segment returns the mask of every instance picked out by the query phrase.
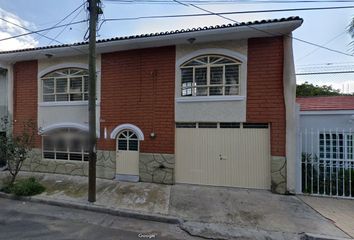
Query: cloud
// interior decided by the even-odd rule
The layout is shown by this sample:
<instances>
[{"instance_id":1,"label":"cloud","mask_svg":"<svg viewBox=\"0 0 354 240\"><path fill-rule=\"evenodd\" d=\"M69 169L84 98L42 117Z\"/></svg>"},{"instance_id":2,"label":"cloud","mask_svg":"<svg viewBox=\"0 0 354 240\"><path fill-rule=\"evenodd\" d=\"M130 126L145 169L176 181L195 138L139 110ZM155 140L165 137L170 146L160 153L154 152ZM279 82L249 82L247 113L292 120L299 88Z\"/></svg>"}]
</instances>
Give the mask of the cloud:
<instances>
[{"instance_id":1,"label":"cloud","mask_svg":"<svg viewBox=\"0 0 354 240\"><path fill-rule=\"evenodd\" d=\"M0 41L0 51L13 50L18 49L29 48L38 46L38 41L31 35L27 35L25 36L11 39L3 41ZM28 32L27 31L7 22L0 20L0 39L6 38L21 34ZM6 11L0 8L0 17L18 25L32 30L36 29L35 25L29 22L22 19L18 16L12 13Z\"/></svg>"}]
</instances>

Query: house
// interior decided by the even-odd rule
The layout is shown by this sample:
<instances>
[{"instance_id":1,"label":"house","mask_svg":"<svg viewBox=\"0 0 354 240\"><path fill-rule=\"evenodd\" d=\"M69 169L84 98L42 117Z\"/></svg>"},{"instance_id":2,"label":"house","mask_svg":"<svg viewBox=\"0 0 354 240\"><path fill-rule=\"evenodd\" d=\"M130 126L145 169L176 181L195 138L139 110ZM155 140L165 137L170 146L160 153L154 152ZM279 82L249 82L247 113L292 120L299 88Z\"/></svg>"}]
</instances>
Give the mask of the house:
<instances>
[{"instance_id":1,"label":"house","mask_svg":"<svg viewBox=\"0 0 354 240\"><path fill-rule=\"evenodd\" d=\"M300 97L295 101L300 105L299 118L299 134L301 158L301 165L300 169L302 182L300 191L311 194L353 198L354 196L354 164L354 96L330 96L326 97Z\"/></svg>"},{"instance_id":2,"label":"house","mask_svg":"<svg viewBox=\"0 0 354 240\"><path fill-rule=\"evenodd\" d=\"M295 120L295 81L291 33L302 24L303 20L298 17L268 20L134 36L97 40L97 123L98 149L97 176L101 178L162 183L168 184L181 183L266 189L281 193L295 190L295 132L292 127ZM35 140L35 149L24 165L23 170L80 175L87 175L88 169L85 139L88 129L88 88L87 41L70 45L61 45L0 52L0 63L9 86L8 111L14 123L13 133L18 134L21 130L21 124L27 119L34 119L38 124L38 135Z\"/></svg>"}]
</instances>

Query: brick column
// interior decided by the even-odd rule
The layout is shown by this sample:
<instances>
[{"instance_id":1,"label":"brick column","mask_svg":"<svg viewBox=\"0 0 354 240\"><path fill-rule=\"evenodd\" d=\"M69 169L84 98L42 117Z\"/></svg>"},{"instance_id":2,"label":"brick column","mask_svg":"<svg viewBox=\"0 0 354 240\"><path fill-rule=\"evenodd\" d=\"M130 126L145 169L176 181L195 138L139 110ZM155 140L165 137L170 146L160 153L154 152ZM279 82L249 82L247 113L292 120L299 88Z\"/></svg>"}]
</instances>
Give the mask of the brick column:
<instances>
[{"instance_id":1,"label":"brick column","mask_svg":"<svg viewBox=\"0 0 354 240\"><path fill-rule=\"evenodd\" d=\"M274 193L286 193L286 166L285 147L286 125L286 118L283 83L283 37L270 37L268 38L259 38L249 39L248 44L248 69L247 92L247 122L260 123L270 123L271 145L271 188Z\"/></svg>"}]
</instances>

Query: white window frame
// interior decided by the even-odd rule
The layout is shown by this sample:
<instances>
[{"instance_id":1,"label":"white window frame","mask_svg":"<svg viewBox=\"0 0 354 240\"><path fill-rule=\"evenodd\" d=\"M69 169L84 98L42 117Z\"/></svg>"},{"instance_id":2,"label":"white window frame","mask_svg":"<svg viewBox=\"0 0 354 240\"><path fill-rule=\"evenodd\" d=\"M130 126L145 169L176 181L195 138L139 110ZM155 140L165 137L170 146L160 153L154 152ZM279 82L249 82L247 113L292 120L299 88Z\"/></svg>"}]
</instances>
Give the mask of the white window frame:
<instances>
[{"instance_id":1,"label":"white window frame","mask_svg":"<svg viewBox=\"0 0 354 240\"><path fill-rule=\"evenodd\" d=\"M120 151L129 151L134 152L138 151L139 152L140 143L138 135L132 130L128 129L122 131L118 134L117 141L117 150ZM126 150L120 150L119 147L119 141L121 140L126 141ZM135 150L130 150L130 147L131 141L137 141L137 149Z\"/></svg>"},{"instance_id":2,"label":"white window frame","mask_svg":"<svg viewBox=\"0 0 354 240\"><path fill-rule=\"evenodd\" d=\"M71 152L70 150L70 146L71 145L67 144L66 149L66 151L58 151L55 146L54 144L53 149L54 150L45 150L44 145L45 138L49 137L51 136L51 132L49 132L47 133L42 135L42 158L46 160L50 160L67 161L72 162L70 161L79 162L88 162L88 155L88 151L85 151L85 147L84 143L82 143L80 152ZM71 160L70 158L70 154L82 155L81 156L81 160ZM59 159L55 156L57 156L57 153L67 154L68 158L66 159ZM55 131L66 131L70 132L72 128L63 128L59 129L55 129ZM45 157L45 153L52 153L54 154L54 158L47 158ZM85 156L86 158L87 160L85 160Z\"/></svg>"},{"instance_id":3,"label":"white window frame","mask_svg":"<svg viewBox=\"0 0 354 240\"><path fill-rule=\"evenodd\" d=\"M41 98L42 96L41 102L44 103L53 103L74 102L87 102L88 100L88 87L86 92L85 90L85 81L87 81L87 88L89 83L88 76L88 70L83 68L73 67L66 67L68 68L63 68L52 71L45 74L45 75L40 78L41 86ZM81 78L81 91L79 92L75 91L71 91L70 87L71 79L73 79L74 78ZM66 79L66 92L57 93L57 89L56 87L57 81L57 79ZM47 80L54 80L53 93L44 93L44 81L46 81ZM48 75L53 74L51 73L66 71L64 70L68 70L68 74L63 74L62 76L52 77L48 77ZM70 97L71 94L78 94L82 95L80 100L71 100ZM76 75L69 72L72 70L77 70L86 71L87 73L87 74L80 74ZM57 98L60 95L67 95L68 99L65 101L58 101ZM54 100L52 101L46 101L44 100L45 96L54 96Z\"/></svg>"},{"instance_id":4,"label":"white window frame","mask_svg":"<svg viewBox=\"0 0 354 240\"><path fill-rule=\"evenodd\" d=\"M354 161L354 133L338 132L320 132L318 136L318 144L319 152L318 150L319 155L319 159L324 160L333 160L338 161L343 160ZM337 152L333 152L333 147L336 147L338 151ZM330 139L326 139L326 134L330 134ZM321 145L321 135L323 135L323 145ZM329 146L327 146L326 141L327 140L331 141ZM343 136L342 140L339 140L339 135L343 135ZM330 149L330 153L326 151L327 147L331 148ZM342 146L339 145L340 141L344 141ZM339 151L340 146L341 147L343 148L343 152ZM336 139L333 139L332 135L336 135ZM336 142L336 146L332 145L335 140ZM328 159L327 155L328 153L331 155ZM351 145L347 143L351 141ZM323 151L322 152L321 147L323 147ZM343 157L341 159L341 155L342 153ZM323 155L323 157L320 156Z\"/></svg>"},{"instance_id":5,"label":"white window frame","mask_svg":"<svg viewBox=\"0 0 354 240\"><path fill-rule=\"evenodd\" d=\"M236 59L222 55L218 54L207 54L203 55L200 55L192 58L187 61L180 66L180 95L182 98L195 97L201 98L210 97L231 97L240 96L241 92L241 66L242 62ZM237 77L238 83L234 84L226 84L226 66L238 66L238 75ZM211 78L211 67L223 67L222 78L222 84L210 84ZM196 78L195 71L199 68L206 68L207 72L206 74L207 80L206 85L196 85ZM192 69L192 79L193 81L191 86L183 86L182 77L183 77L182 72L183 69ZM210 57L217 57L229 60L234 63L220 63L210 62ZM207 63L200 63L204 65L186 66L189 63L193 61L198 61L199 58L203 58L207 56ZM222 87L222 95L210 95L210 87ZM236 94L231 94L225 95L226 87L236 87L239 92ZM197 95L197 88L206 88L206 95ZM191 95L183 95L183 91L191 90Z\"/></svg>"}]
</instances>

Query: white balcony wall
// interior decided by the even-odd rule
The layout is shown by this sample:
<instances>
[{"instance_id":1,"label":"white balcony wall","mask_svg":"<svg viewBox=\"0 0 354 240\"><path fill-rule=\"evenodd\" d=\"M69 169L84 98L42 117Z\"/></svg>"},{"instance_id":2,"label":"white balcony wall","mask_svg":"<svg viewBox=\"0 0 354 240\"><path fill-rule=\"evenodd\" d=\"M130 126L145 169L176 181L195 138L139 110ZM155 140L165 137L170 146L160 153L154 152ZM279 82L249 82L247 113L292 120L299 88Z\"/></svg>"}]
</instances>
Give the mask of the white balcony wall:
<instances>
[{"instance_id":1,"label":"white balcony wall","mask_svg":"<svg viewBox=\"0 0 354 240\"><path fill-rule=\"evenodd\" d=\"M53 125L59 125L63 123L71 123L83 125L88 125L88 101L62 102L43 102L42 97L42 87L41 76L55 70L65 68L83 68L88 69L88 60L87 56L80 56L60 58L55 58L55 55L52 59L38 60L38 125L39 129L43 129ZM100 103L101 95L100 97L101 81L101 56L97 55L96 65L97 81L97 86L96 117L97 121L96 126L98 131L100 128Z\"/></svg>"},{"instance_id":2,"label":"white balcony wall","mask_svg":"<svg viewBox=\"0 0 354 240\"><path fill-rule=\"evenodd\" d=\"M195 43L191 44L187 43L183 45L176 45L176 66L175 95L176 99L175 110L175 120L181 122L209 121L216 122L246 122L246 108L247 86L247 40L223 41L197 44L198 38ZM208 54L224 55L238 60L242 62L240 70L240 96L223 96L201 97L188 97L190 101L185 97L181 97L181 82L180 65L192 58L201 55L205 55Z\"/></svg>"}]
</instances>

